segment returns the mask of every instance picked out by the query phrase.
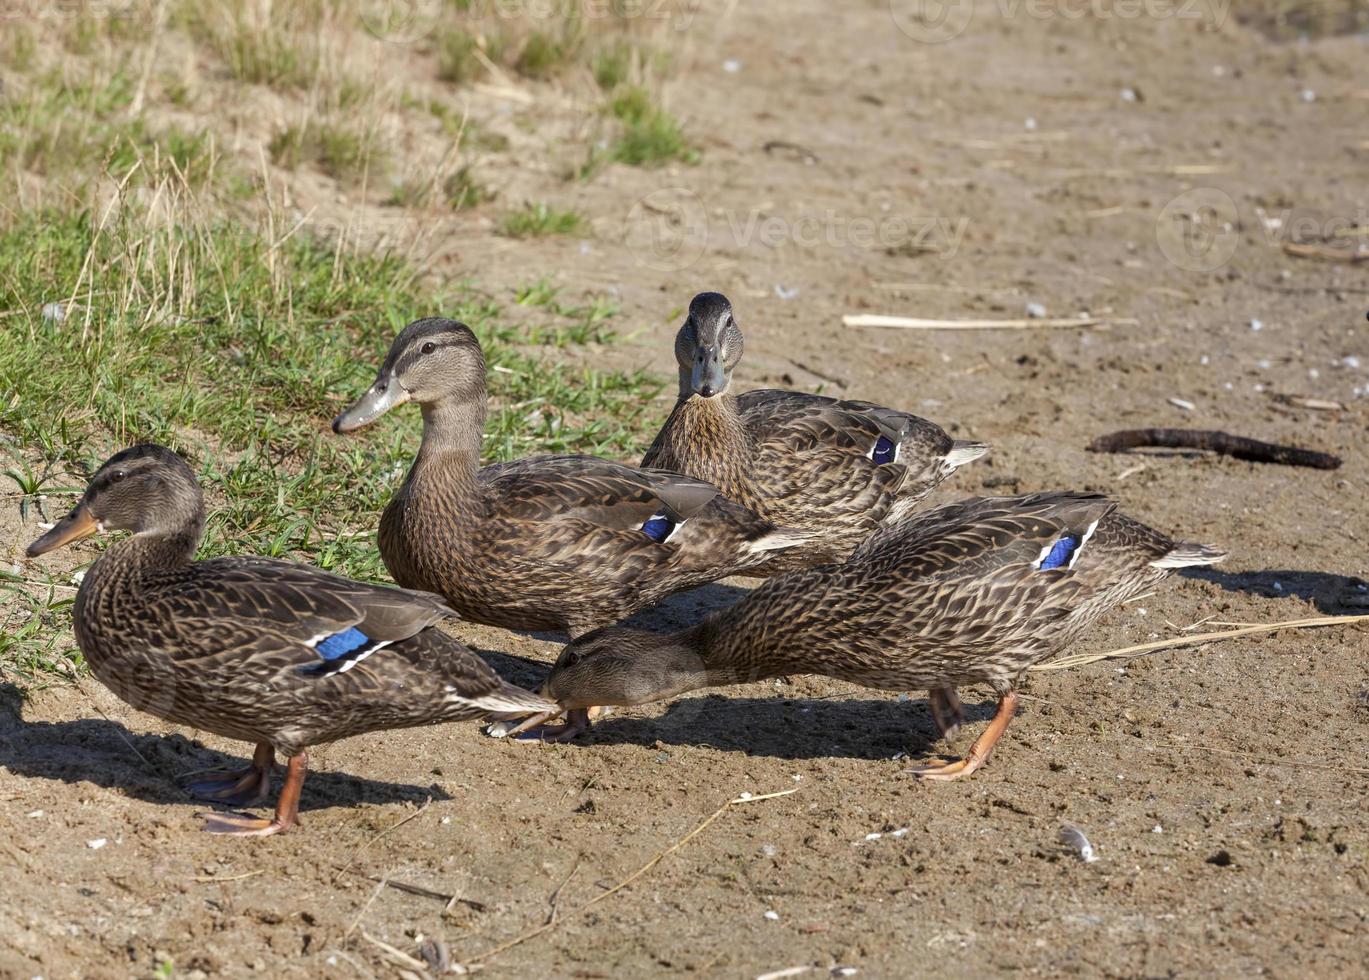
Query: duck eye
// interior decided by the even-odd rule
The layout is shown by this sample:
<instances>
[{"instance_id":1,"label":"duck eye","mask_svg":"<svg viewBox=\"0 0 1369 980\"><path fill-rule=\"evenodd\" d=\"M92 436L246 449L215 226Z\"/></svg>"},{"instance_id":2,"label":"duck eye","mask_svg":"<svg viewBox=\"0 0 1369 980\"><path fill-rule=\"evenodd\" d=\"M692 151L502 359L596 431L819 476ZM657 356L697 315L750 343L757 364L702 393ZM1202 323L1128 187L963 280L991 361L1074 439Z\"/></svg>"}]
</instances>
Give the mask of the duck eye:
<instances>
[{"instance_id":1,"label":"duck eye","mask_svg":"<svg viewBox=\"0 0 1369 980\"><path fill-rule=\"evenodd\" d=\"M566 652L565 661L565 665L567 668L575 666L580 661L581 657L580 652L572 650Z\"/></svg>"},{"instance_id":2,"label":"duck eye","mask_svg":"<svg viewBox=\"0 0 1369 980\"><path fill-rule=\"evenodd\" d=\"M429 354L433 352L436 346L434 342L429 341L424 343L421 348L421 354Z\"/></svg>"},{"instance_id":3,"label":"duck eye","mask_svg":"<svg viewBox=\"0 0 1369 980\"><path fill-rule=\"evenodd\" d=\"M123 471L116 471L111 474L110 479L110 483L116 483L124 479L128 475Z\"/></svg>"}]
</instances>

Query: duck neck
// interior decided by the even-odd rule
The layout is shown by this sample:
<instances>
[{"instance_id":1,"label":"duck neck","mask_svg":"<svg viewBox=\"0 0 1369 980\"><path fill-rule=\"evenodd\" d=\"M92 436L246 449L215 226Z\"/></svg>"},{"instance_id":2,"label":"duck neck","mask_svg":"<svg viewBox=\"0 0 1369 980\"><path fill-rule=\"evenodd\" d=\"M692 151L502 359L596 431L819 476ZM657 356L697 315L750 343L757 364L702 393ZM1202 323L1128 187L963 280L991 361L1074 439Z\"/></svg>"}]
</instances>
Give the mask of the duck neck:
<instances>
[{"instance_id":1,"label":"duck neck","mask_svg":"<svg viewBox=\"0 0 1369 980\"><path fill-rule=\"evenodd\" d=\"M707 687L722 687L756 682L783 675L788 672L778 660L765 655L764 644L751 643L748 637L738 635L733 628L727 626L722 615L709 616L695 626L674 635L673 640L681 648L697 658L698 667L688 675L694 683L689 690Z\"/></svg>"},{"instance_id":2,"label":"duck neck","mask_svg":"<svg viewBox=\"0 0 1369 980\"><path fill-rule=\"evenodd\" d=\"M480 468L482 437L487 411L485 398L482 391L478 397L463 399L450 398L421 405L424 425L421 446L409 474L408 484L432 482L448 494L454 491L459 496L473 494L477 488L477 474Z\"/></svg>"},{"instance_id":3,"label":"duck neck","mask_svg":"<svg viewBox=\"0 0 1369 980\"><path fill-rule=\"evenodd\" d=\"M737 397L730 392L706 398L688 391L682 378L681 394L666 425L673 464L669 467L715 484L728 496L748 506L754 506L749 477L752 450L750 436L740 415Z\"/></svg>"},{"instance_id":4,"label":"duck neck","mask_svg":"<svg viewBox=\"0 0 1369 980\"><path fill-rule=\"evenodd\" d=\"M173 525L141 530L110 546L82 580L82 588L97 588L110 583L136 583L148 577L181 568L191 562L202 538L204 525L204 513L201 506Z\"/></svg>"}]
</instances>

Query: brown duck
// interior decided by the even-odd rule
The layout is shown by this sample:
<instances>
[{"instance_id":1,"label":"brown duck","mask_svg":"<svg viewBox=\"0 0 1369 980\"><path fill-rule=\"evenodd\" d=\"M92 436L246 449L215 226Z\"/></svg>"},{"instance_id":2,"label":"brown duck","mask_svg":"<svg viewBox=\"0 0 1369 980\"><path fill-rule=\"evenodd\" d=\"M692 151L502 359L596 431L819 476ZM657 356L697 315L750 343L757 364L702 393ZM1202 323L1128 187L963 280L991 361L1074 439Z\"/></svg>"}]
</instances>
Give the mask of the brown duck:
<instances>
[{"instance_id":1,"label":"brown duck","mask_svg":"<svg viewBox=\"0 0 1369 980\"><path fill-rule=\"evenodd\" d=\"M763 389L737 394L732 391L732 373L742 357L744 342L730 303L721 293L707 292L695 296L674 344L679 371L679 395L676 405L643 460L643 466L660 467L716 484L723 493L777 524L812 532L809 544L776 557L764 567L767 573L846 558L875 528L903 520L928 493L957 468L985 454L986 444L953 439L935 423L911 414L860 401L840 400L797 391Z\"/></svg>"},{"instance_id":2,"label":"brown duck","mask_svg":"<svg viewBox=\"0 0 1369 980\"><path fill-rule=\"evenodd\" d=\"M959 762L935 760L912 771L926 779L953 779L982 766L1014 715L1016 691L1026 669L1078 641L1106 611L1155 584L1173 569L1218 562L1224 553L1201 545L1178 542L1116 511L1114 503L1099 495L1056 492L1019 497L967 499L880 530L844 564L828 564L772 578L731 608L710 615L695 626L666 636L620 627L599 630L566 646L541 692L572 712L584 705L636 705L701 688L751 682L787 674L815 673L882 690L945 689L977 683L989 686L1000 698L991 724ZM954 695L935 712L943 731L962 720Z\"/></svg>"},{"instance_id":3,"label":"brown duck","mask_svg":"<svg viewBox=\"0 0 1369 980\"><path fill-rule=\"evenodd\" d=\"M259 804L269 797L276 752L288 758L287 773L273 820L225 812L204 814L206 831L263 837L294 826L310 746L368 732L460 720L516 716L548 710L546 699L503 682L482 659L433 626L453 613L438 596L350 580L309 566L258 557L224 557L194 562L206 518L201 490L190 467L172 451L156 445L138 445L112 456L95 474L75 509L27 549L34 557L98 532L128 530L132 535L112 544L85 573L73 607L76 640L94 675L128 704L158 717L257 745L251 767L189 786L199 797L237 806Z\"/></svg>"},{"instance_id":4,"label":"brown duck","mask_svg":"<svg viewBox=\"0 0 1369 980\"><path fill-rule=\"evenodd\" d=\"M422 444L406 480L385 509L380 524L378 548L399 585L441 593L464 619L520 630L565 630L573 637L621 619L670 594L753 568L774 552L799 544L806 535L784 530L724 497L710 484L673 473L636 468L588 456L540 456L481 467L481 442L487 407L484 356L471 329L453 320L433 318L412 322L396 337L372 387L333 422L336 432L352 432L406 401L420 403L424 421Z\"/></svg>"}]
</instances>

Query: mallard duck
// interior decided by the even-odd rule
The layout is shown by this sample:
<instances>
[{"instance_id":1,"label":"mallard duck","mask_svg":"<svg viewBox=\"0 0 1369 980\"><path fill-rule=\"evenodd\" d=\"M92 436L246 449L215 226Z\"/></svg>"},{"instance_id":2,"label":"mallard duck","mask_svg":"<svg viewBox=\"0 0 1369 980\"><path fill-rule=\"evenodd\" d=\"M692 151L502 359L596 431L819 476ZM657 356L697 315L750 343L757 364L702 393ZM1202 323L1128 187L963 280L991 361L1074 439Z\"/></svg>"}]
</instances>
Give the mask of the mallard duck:
<instances>
[{"instance_id":1,"label":"mallard duck","mask_svg":"<svg viewBox=\"0 0 1369 980\"><path fill-rule=\"evenodd\" d=\"M483 660L433 626L454 614L438 596L350 580L309 566L258 557L226 557L194 562L206 518L201 490L188 464L172 451L150 443L119 451L96 472L77 507L27 549L32 558L98 532L129 530L134 534L111 545L84 575L74 605L75 638L94 675L127 703L158 718L256 744L252 765L239 772L200 781L188 787L197 796L236 806L259 804L269 796L276 751L288 757L287 772L273 819L258 819L242 813L203 813L206 831L264 837L295 826L307 762L306 747L372 731L547 711L549 701L504 682Z\"/></svg>"},{"instance_id":2,"label":"mallard duck","mask_svg":"<svg viewBox=\"0 0 1369 980\"><path fill-rule=\"evenodd\" d=\"M877 527L898 522L955 469L983 455L989 447L982 443L953 439L935 423L912 414L861 401L842 400L796 391L764 389L737 394L732 391L732 375L743 354L744 340L729 301L721 293L707 292L695 296L674 344L679 370L679 398L641 463L715 483L724 494L780 525L807 530L814 535L805 546L777 556L764 567L770 573L846 558Z\"/></svg>"},{"instance_id":3,"label":"mallard duck","mask_svg":"<svg viewBox=\"0 0 1369 980\"><path fill-rule=\"evenodd\" d=\"M573 637L614 622L671 594L743 571L804 540L722 496L714 485L677 474L636 468L588 456L539 456L481 467L481 442L487 407L484 353L467 325L433 317L412 322L397 335L372 387L332 423L338 433L354 431L406 401L420 403L424 421L422 442L407 479L388 504L380 521L379 548L387 567L399 585L441 593L466 620L521 630L564 630Z\"/></svg>"},{"instance_id":4,"label":"mallard duck","mask_svg":"<svg viewBox=\"0 0 1369 980\"><path fill-rule=\"evenodd\" d=\"M584 727L583 706L640 704L701 688L750 682L787 674L819 674L882 690L953 689L960 685L987 684L999 697L996 715L962 760L933 760L913 771L922 778L944 780L967 775L982 766L1015 713L1018 685L1026 669L1075 642L1103 613L1153 585L1175 568L1216 563L1225 554L1206 546L1178 542L1116 511L1114 502L1095 494L1052 492L1019 497L971 498L881 529L845 563L819 566L771 578L731 608L711 614L690 628L666 636L618 626L596 631L566 646L541 691L573 715L571 726L555 734L562 738ZM942 708L958 714L958 702L948 701ZM521 728L531 728L545 720L533 718Z\"/></svg>"}]
</instances>

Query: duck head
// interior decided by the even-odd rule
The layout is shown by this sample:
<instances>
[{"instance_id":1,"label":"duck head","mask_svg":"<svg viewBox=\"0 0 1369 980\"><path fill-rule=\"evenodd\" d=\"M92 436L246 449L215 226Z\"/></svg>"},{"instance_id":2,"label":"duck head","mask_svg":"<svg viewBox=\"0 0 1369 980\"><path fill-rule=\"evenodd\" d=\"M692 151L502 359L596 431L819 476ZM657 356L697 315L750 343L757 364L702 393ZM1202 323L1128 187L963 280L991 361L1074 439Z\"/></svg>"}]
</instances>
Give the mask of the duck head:
<instances>
[{"instance_id":1,"label":"duck head","mask_svg":"<svg viewBox=\"0 0 1369 980\"><path fill-rule=\"evenodd\" d=\"M413 401L425 406L445 401L485 400L485 361L479 342L469 327L457 321L441 318L426 318L411 322L395 338L372 386L332 422L336 433L351 432L371 423L396 406Z\"/></svg>"},{"instance_id":2,"label":"duck head","mask_svg":"<svg viewBox=\"0 0 1369 980\"><path fill-rule=\"evenodd\" d=\"M666 698L707 685L707 671L703 658L678 635L663 635L626 627L615 626L597 630L579 638L563 649L540 693L571 711L597 706L630 706Z\"/></svg>"},{"instance_id":3,"label":"duck head","mask_svg":"<svg viewBox=\"0 0 1369 980\"><path fill-rule=\"evenodd\" d=\"M97 533L121 530L170 533L189 527L198 527L203 518L202 494L193 472L184 460L174 452L159 445L143 444L123 450L104 463L91 479L79 503L49 531L28 546L27 556L35 557Z\"/></svg>"},{"instance_id":4,"label":"duck head","mask_svg":"<svg viewBox=\"0 0 1369 980\"><path fill-rule=\"evenodd\" d=\"M686 320L676 337L675 353L680 372L680 393L682 398L693 396L709 398L724 394L730 385L733 370L741 358L744 346L743 337L734 317L731 303L721 293L705 292L697 295L691 302Z\"/></svg>"}]
</instances>

